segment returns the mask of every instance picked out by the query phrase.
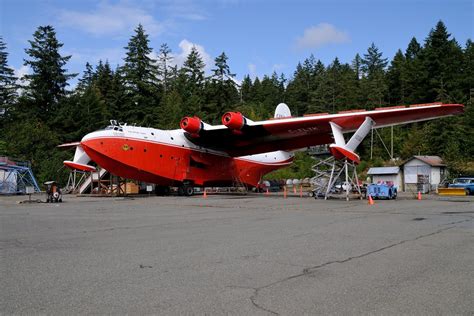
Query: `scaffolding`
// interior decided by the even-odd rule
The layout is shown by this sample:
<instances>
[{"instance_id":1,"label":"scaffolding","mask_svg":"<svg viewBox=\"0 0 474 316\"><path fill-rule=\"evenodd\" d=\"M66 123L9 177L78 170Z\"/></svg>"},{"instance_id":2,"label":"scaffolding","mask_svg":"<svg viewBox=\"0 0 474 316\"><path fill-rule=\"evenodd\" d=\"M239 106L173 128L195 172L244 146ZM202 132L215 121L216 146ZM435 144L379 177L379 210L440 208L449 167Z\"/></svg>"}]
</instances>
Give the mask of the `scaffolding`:
<instances>
[{"instance_id":1,"label":"scaffolding","mask_svg":"<svg viewBox=\"0 0 474 316\"><path fill-rule=\"evenodd\" d=\"M33 187L35 192L40 192L40 189L32 171L30 162L26 161L20 161L8 158L9 157L0 157L0 194L26 194L26 187Z\"/></svg>"},{"instance_id":2,"label":"scaffolding","mask_svg":"<svg viewBox=\"0 0 474 316\"><path fill-rule=\"evenodd\" d=\"M333 197L340 198L342 195L347 201L352 197L362 199L363 197L359 180L357 175L355 163L346 159L338 160L332 156L326 157L330 155L329 151L325 152L323 148L307 152L317 161L312 167L312 170L315 174L310 181L313 187L312 191L315 198L322 198L327 199Z\"/></svg>"}]
</instances>

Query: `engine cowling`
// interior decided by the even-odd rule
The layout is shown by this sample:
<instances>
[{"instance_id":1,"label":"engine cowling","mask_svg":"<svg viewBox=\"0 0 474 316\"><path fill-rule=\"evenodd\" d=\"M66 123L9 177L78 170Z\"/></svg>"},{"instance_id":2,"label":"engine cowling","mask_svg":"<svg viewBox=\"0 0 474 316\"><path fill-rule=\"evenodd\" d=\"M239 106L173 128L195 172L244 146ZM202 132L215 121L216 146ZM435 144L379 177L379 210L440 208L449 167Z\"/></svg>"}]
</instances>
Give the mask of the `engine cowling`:
<instances>
[{"instance_id":1,"label":"engine cowling","mask_svg":"<svg viewBox=\"0 0 474 316\"><path fill-rule=\"evenodd\" d=\"M222 117L222 124L231 129L238 130L242 129L245 125L247 121L247 119L239 112L226 112Z\"/></svg>"},{"instance_id":2,"label":"engine cowling","mask_svg":"<svg viewBox=\"0 0 474 316\"><path fill-rule=\"evenodd\" d=\"M180 122L180 128L193 135L198 135L202 128L203 128L203 123L202 121L199 117L196 116L192 117L184 117Z\"/></svg>"}]
</instances>

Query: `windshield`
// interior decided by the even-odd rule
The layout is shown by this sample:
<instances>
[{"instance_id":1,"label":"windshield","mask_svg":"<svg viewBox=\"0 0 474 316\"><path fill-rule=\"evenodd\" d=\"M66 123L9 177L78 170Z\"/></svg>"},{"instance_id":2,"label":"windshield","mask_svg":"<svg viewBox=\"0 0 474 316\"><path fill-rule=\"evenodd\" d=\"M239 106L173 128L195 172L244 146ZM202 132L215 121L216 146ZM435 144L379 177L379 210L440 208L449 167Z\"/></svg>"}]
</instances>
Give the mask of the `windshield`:
<instances>
[{"instance_id":1,"label":"windshield","mask_svg":"<svg viewBox=\"0 0 474 316\"><path fill-rule=\"evenodd\" d=\"M455 178L454 183L459 183L466 184L470 182L470 180L468 179L463 179L461 178L459 179L460 178L456 179Z\"/></svg>"},{"instance_id":2,"label":"windshield","mask_svg":"<svg viewBox=\"0 0 474 316\"><path fill-rule=\"evenodd\" d=\"M123 132L123 128L120 126L108 126L104 129L107 130L113 130Z\"/></svg>"}]
</instances>

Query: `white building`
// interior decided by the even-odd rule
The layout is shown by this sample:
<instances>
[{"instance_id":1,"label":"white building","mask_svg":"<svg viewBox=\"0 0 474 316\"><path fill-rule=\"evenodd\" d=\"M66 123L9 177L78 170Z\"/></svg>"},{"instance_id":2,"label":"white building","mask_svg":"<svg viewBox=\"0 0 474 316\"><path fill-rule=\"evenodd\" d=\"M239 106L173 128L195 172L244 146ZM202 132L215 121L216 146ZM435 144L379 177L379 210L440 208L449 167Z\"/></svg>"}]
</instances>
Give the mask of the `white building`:
<instances>
[{"instance_id":1,"label":"white building","mask_svg":"<svg viewBox=\"0 0 474 316\"><path fill-rule=\"evenodd\" d=\"M435 191L440 183L446 177L446 166L440 157L436 156L413 156L413 157L404 162L401 166L403 170L404 191L415 192L421 191L423 193L427 193L431 191Z\"/></svg>"},{"instance_id":2,"label":"white building","mask_svg":"<svg viewBox=\"0 0 474 316\"><path fill-rule=\"evenodd\" d=\"M372 183L387 182L392 182L396 186L399 191L403 189L402 176L401 172L399 167L395 166L396 167L374 167L369 169L367 175L371 177Z\"/></svg>"}]
</instances>

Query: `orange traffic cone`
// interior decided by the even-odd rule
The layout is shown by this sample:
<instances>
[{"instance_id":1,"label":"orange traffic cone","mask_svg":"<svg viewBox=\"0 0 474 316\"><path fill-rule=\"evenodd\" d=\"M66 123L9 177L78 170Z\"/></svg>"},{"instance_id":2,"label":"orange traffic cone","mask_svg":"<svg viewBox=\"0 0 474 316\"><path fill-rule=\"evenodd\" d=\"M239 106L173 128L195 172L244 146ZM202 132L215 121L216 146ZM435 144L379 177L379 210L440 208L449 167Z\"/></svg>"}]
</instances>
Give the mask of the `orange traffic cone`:
<instances>
[{"instance_id":1,"label":"orange traffic cone","mask_svg":"<svg viewBox=\"0 0 474 316\"><path fill-rule=\"evenodd\" d=\"M421 191L418 191L417 199L419 200L423 200L422 199Z\"/></svg>"},{"instance_id":2,"label":"orange traffic cone","mask_svg":"<svg viewBox=\"0 0 474 316\"><path fill-rule=\"evenodd\" d=\"M287 198L287 190L285 185L284 188L284 198Z\"/></svg>"},{"instance_id":3,"label":"orange traffic cone","mask_svg":"<svg viewBox=\"0 0 474 316\"><path fill-rule=\"evenodd\" d=\"M303 197L302 186L301 184L300 189L300 197Z\"/></svg>"},{"instance_id":4,"label":"orange traffic cone","mask_svg":"<svg viewBox=\"0 0 474 316\"><path fill-rule=\"evenodd\" d=\"M207 198L207 191L205 188L204 191L203 198Z\"/></svg>"},{"instance_id":5,"label":"orange traffic cone","mask_svg":"<svg viewBox=\"0 0 474 316\"><path fill-rule=\"evenodd\" d=\"M368 204L370 205L374 205L375 204L373 198L372 200L372 196L370 195L368 195Z\"/></svg>"},{"instance_id":6,"label":"orange traffic cone","mask_svg":"<svg viewBox=\"0 0 474 316\"><path fill-rule=\"evenodd\" d=\"M295 195L297 192L296 186L293 186L293 191Z\"/></svg>"},{"instance_id":7,"label":"orange traffic cone","mask_svg":"<svg viewBox=\"0 0 474 316\"><path fill-rule=\"evenodd\" d=\"M266 192L266 193L264 194L269 195L269 189L267 187Z\"/></svg>"}]
</instances>

